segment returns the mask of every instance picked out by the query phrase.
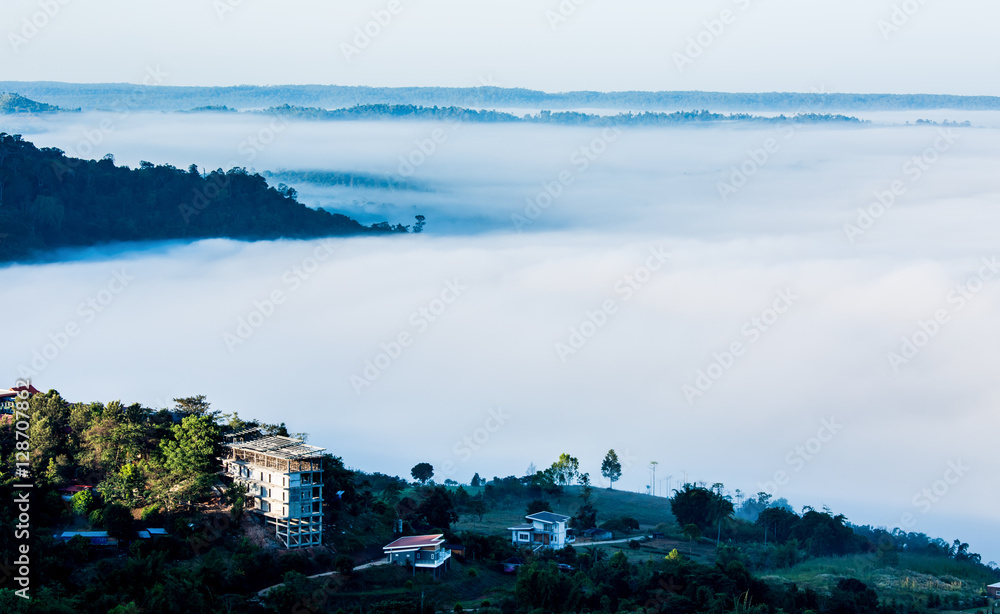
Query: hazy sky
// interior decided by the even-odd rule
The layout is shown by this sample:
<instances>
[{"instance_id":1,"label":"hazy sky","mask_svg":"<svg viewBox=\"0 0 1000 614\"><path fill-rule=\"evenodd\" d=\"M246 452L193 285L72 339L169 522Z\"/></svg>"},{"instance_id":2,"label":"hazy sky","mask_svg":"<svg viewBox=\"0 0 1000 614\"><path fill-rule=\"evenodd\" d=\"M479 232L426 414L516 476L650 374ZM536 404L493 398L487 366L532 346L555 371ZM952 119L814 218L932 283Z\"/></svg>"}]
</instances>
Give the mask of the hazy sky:
<instances>
[{"instance_id":1,"label":"hazy sky","mask_svg":"<svg viewBox=\"0 0 1000 614\"><path fill-rule=\"evenodd\" d=\"M310 84L470 86L484 82L552 91L576 89L629 90L797 91L983 94L1000 95L1000 57L995 52L995 25L1000 19L1000 5L993 1L931 2L912 0L850 0L807 2L800 0L471 0L284 1L272 0L176 0L169 2L50 0L49 17L38 0L8 0L0 9L4 43L0 43L0 79L87 82L140 82L150 66L167 73L163 85ZM367 29L374 37L358 36Z\"/></svg>"}]
</instances>

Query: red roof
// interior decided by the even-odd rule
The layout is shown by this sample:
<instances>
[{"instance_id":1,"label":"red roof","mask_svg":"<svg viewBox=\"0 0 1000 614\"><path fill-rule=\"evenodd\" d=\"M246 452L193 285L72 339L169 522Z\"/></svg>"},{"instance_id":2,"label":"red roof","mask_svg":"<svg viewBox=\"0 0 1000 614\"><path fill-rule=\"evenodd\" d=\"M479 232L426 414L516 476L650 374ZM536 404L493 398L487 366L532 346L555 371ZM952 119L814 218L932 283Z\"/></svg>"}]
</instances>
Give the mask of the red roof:
<instances>
[{"instance_id":1,"label":"red roof","mask_svg":"<svg viewBox=\"0 0 1000 614\"><path fill-rule=\"evenodd\" d=\"M434 535L427 535L402 537L383 547L383 550L391 550L414 549L440 546L444 541L443 533Z\"/></svg>"},{"instance_id":2,"label":"red roof","mask_svg":"<svg viewBox=\"0 0 1000 614\"><path fill-rule=\"evenodd\" d=\"M16 386L9 389L9 391L0 391L0 396L13 396L17 393L23 390L27 390L29 394L33 395L41 393L34 386L29 383L27 387L23 386Z\"/></svg>"}]
</instances>

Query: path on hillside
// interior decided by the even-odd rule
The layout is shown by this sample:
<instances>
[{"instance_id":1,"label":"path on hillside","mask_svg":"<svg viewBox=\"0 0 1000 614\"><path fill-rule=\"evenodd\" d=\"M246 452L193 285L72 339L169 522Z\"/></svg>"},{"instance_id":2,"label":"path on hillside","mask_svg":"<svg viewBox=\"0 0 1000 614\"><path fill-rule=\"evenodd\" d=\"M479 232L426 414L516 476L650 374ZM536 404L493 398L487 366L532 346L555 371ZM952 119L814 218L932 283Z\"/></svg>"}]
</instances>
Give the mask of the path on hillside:
<instances>
[{"instance_id":1,"label":"path on hillside","mask_svg":"<svg viewBox=\"0 0 1000 614\"><path fill-rule=\"evenodd\" d=\"M358 571L368 569L375 566L385 565L389 562L384 559L379 559L354 567L352 571ZM313 579L336 575L340 572L334 571L331 571L309 576L306 578ZM273 589L285 583L283 581L260 590L257 594L261 596L265 595Z\"/></svg>"},{"instance_id":2,"label":"path on hillside","mask_svg":"<svg viewBox=\"0 0 1000 614\"><path fill-rule=\"evenodd\" d=\"M652 539L651 536L645 535L614 540L591 542L575 542L567 544L576 547L586 547L598 545L616 544L625 543L635 540L647 539Z\"/></svg>"}]
</instances>

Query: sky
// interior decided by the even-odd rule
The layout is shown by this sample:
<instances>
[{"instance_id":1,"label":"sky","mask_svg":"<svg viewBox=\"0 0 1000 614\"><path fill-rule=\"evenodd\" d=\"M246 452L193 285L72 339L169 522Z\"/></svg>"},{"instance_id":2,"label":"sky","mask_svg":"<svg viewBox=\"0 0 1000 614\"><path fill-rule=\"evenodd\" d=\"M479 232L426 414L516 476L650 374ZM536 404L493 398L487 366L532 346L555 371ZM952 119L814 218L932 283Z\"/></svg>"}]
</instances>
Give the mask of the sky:
<instances>
[{"instance_id":1,"label":"sky","mask_svg":"<svg viewBox=\"0 0 1000 614\"><path fill-rule=\"evenodd\" d=\"M93 3L70 0L10 0L0 10L5 43L0 45L0 80L47 80L77 82L141 82L150 66L167 73L165 85L299 84L303 83L386 86L473 86L485 83L550 91L605 90L800 91L1000 95L1000 57L995 52L994 24L1000 20L1000 4L986 0L944 3L924 0L843 0L839 2L803 2L799 0L560 0L437 0L433 2L314 0L283 2L276 0L178 0L168 3L115 0Z\"/></svg>"}]
</instances>

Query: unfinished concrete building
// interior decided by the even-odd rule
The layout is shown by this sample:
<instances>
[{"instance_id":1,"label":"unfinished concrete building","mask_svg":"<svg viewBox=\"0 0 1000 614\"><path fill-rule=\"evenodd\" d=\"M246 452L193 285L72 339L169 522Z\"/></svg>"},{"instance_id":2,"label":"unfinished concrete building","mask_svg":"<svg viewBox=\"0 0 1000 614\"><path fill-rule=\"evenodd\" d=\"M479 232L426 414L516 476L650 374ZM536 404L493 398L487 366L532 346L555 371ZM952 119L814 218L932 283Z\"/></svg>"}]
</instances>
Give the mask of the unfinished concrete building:
<instances>
[{"instance_id":1,"label":"unfinished concrete building","mask_svg":"<svg viewBox=\"0 0 1000 614\"><path fill-rule=\"evenodd\" d=\"M247 509L261 516L268 527L274 527L277 538L288 548L293 548L320 545L322 540L323 511L322 448L304 444L302 440L283 436L265 436L256 427L228 435L223 450L223 472L236 483L245 484L248 488Z\"/></svg>"}]
</instances>

